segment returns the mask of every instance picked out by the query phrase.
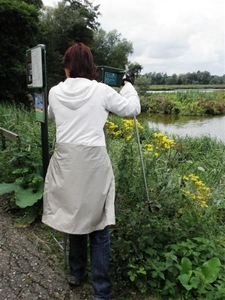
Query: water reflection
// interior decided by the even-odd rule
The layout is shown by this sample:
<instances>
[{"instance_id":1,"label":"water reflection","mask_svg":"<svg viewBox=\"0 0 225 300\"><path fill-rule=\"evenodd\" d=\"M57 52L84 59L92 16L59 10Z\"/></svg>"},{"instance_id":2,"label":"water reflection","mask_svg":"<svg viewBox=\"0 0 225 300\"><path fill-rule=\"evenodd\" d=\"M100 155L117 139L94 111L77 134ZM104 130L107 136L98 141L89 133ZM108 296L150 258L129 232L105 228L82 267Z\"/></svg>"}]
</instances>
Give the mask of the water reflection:
<instances>
[{"instance_id":1,"label":"water reflection","mask_svg":"<svg viewBox=\"0 0 225 300\"><path fill-rule=\"evenodd\" d=\"M182 116L160 115L155 115L141 114L140 118L137 119L142 120L148 121L149 126L156 129L169 135L187 136L198 137L205 136L209 136L225 142L225 116L207 117Z\"/></svg>"}]
</instances>

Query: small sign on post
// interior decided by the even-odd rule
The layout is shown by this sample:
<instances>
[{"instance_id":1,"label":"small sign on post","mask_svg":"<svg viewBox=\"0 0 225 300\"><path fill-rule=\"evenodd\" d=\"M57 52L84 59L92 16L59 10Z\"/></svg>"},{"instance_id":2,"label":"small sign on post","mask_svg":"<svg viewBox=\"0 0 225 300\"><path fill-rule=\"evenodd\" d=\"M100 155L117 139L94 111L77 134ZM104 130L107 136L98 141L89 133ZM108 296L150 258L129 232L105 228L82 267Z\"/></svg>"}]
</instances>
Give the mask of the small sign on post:
<instances>
[{"instance_id":1,"label":"small sign on post","mask_svg":"<svg viewBox=\"0 0 225 300\"><path fill-rule=\"evenodd\" d=\"M40 44L35 47L28 50L27 50L26 54L27 70L27 84L28 88L43 88L44 86L44 78L43 53L45 50L45 46Z\"/></svg>"},{"instance_id":2,"label":"small sign on post","mask_svg":"<svg viewBox=\"0 0 225 300\"><path fill-rule=\"evenodd\" d=\"M27 81L27 87L34 90L34 99L35 105L36 121L41 122L41 129L42 149L43 171L44 178L47 172L49 160L48 130L47 106L47 100L46 67L46 50L45 45L40 44L26 51L26 59Z\"/></svg>"},{"instance_id":3,"label":"small sign on post","mask_svg":"<svg viewBox=\"0 0 225 300\"><path fill-rule=\"evenodd\" d=\"M45 123L45 119L44 106L44 97L43 93L34 93L35 106L36 120L37 121L44 123Z\"/></svg>"}]
</instances>

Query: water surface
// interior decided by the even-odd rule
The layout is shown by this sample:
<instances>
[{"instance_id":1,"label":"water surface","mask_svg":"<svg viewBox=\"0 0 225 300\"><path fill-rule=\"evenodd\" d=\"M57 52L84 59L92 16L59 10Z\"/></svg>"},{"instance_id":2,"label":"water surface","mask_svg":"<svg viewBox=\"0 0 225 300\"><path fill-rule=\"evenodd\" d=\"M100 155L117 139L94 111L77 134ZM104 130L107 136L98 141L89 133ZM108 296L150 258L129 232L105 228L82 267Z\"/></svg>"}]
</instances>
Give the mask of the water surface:
<instances>
[{"instance_id":1,"label":"water surface","mask_svg":"<svg viewBox=\"0 0 225 300\"><path fill-rule=\"evenodd\" d=\"M221 141L225 142L225 116L205 117L183 116L159 115L155 115L141 114L140 118L137 119L148 121L149 127L157 129L162 132L169 135L188 136L196 137L209 136L217 139Z\"/></svg>"}]
</instances>

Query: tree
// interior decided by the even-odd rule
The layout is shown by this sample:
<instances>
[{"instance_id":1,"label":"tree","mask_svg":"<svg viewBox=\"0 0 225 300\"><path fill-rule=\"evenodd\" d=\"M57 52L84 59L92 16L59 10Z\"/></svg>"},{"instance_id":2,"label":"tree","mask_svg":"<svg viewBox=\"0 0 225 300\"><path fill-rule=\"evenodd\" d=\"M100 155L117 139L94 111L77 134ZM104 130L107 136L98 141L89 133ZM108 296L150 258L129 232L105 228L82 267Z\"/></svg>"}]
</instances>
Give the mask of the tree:
<instances>
[{"instance_id":1,"label":"tree","mask_svg":"<svg viewBox=\"0 0 225 300\"><path fill-rule=\"evenodd\" d=\"M48 86L50 87L57 83L64 78L64 76L61 65L62 58L67 48L75 42L82 42L88 45L91 45L93 41L94 32L98 27L99 25L97 21L99 6L94 6L88 1L65 0L58 3L58 7L54 8L49 7L44 9L41 18L42 33L43 33L42 43L46 45L48 80Z\"/></svg>"},{"instance_id":2,"label":"tree","mask_svg":"<svg viewBox=\"0 0 225 300\"><path fill-rule=\"evenodd\" d=\"M223 81L223 77L217 76L218 75L213 75L213 77L212 75L209 83L212 84L223 84L224 82Z\"/></svg>"},{"instance_id":3,"label":"tree","mask_svg":"<svg viewBox=\"0 0 225 300\"><path fill-rule=\"evenodd\" d=\"M33 5L40 9L43 5L43 4L42 0L22 0L25 2L30 5Z\"/></svg>"},{"instance_id":4,"label":"tree","mask_svg":"<svg viewBox=\"0 0 225 300\"><path fill-rule=\"evenodd\" d=\"M128 68L133 70L133 73L134 71L136 77L138 77L140 74L143 68L144 67L140 65L140 64L136 62L132 63L130 61L128 64Z\"/></svg>"},{"instance_id":5,"label":"tree","mask_svg":"<svg viewBox=\"0 0 225 300\"><path fill-rule=\"evenodd\" d=\"M117 68L125 69L125 65L128 65L128 56L133 53L133 47L131 42L129 42L124 38L122 38L121 34L117 30L113 30L107 33L103 29L99 28L101 29L95 31L94 40L91 46L91 49L94 56L95 64L98 65L102 65L109 66Z\"/></svg>"},{"instance_id":6,"label":"tree","mask_svg":"<svg viewBox=\"0 0 225 300\"><path fill-rule=\"evenodd\" d=\"M0 37L1 41L0 46L1 57L0 62L0 84L1 88L0 93L0 101L8 101L25 102L27 93L26 82L26 50L32 47L36 44L36 37L38 33L38 10L35 6L27 4L23 1L11 0L1 0L0 11Z\"/></svg>"},{"instance_id":7,"label":"tree","mask_svg":"<svg viewBox=\"0 0 225 300\"><path fill-rule=\"evenodd\" d=\"M135 83L135 86L139 94L142 95L144 94L149 90L150 86L150 81L148 77L144 75L140 76L139 75L137 79L136 77Z\"/></svg>"},{"instance_id":8,"label":"tree","mask_svg":"<svg viewBox=\"0 0 225 300\"><path fill-rule=\"evenodd\" d=\"M167 76L165 83L165 84L172 85L176 85L177 83L177 76L178 75L174 74L171 76Z\"/></svg>"}]
</instances>

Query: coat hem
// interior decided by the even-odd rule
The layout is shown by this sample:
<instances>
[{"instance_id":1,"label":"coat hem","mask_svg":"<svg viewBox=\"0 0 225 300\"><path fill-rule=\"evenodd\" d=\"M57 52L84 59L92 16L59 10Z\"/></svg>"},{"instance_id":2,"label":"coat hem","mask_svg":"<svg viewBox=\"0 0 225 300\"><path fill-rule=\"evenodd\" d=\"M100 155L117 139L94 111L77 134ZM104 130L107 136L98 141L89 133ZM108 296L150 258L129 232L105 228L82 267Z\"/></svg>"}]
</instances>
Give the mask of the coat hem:
<instances>
[{"instance_id":1,"label":"coat hem","mask_svg":"<svg viewBox=\"0 0 225 300\"><path fill-rule=\"evenodd\" d=\"M43 223L48 226L57 231L69 234L88 234L92 232L102 230L107 226L115 225L116 223L115 221L111 221L105 222L97 226L89 228L89 229L71 230L66 230L63 228L54 224L48 220L44 218L42 218L42 223Z\"/></svg>"}]
</instances>

